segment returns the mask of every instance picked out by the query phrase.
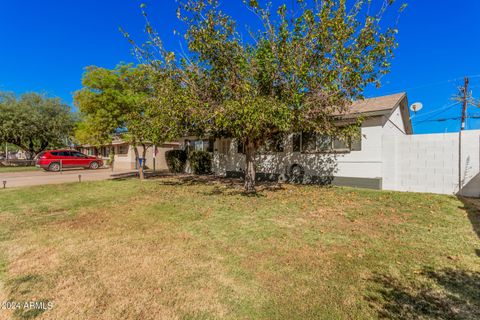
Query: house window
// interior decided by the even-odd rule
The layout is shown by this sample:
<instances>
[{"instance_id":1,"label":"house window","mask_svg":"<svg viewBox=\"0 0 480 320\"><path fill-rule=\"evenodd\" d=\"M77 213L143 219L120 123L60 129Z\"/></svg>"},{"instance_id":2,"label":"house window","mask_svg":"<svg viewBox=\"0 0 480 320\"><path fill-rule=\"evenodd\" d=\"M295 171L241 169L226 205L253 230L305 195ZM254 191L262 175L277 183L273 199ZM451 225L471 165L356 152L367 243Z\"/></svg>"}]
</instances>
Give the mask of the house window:
<instances>
[{"instance_id":1,"label":"house window","mask_svg":"<svg viewBox=\"0 0 480 320\"><path fill-rule=\"evenodd\" d=\"M355 151L361 151L362 143L362 139L361 128L358 128L358 132L359 130L357 137L351 140L350 145L350 150Z\"/></svg>"},{"instance_id":2,"label":"house window","mask_svg":"<svg viewBox=\"0 0 480 320\"><path fill-rule=\"evenodd\" d=\"M110 152L110 148L108 147L102 147L100 150L100 152L101 156L106 158L107 157L108 157Z\"/></svg>"},{"instance_id":3,"label":"house window","mask_svg":"<svg viewBox=\"0 0 480 320\"><path fill-rule=\"evenodd\" d=\"M245 147L244 143L238 140L237 141L237 153L241 154L245 154Z\"/></svg>"},{"instance_id":4,"label":"house window","mask_svg":"<svg viewBox=\"0 0 480 320\"><path fill-rule=\"evenodd\" d=\"M345 140L338 138L334 138L333 141L333 149L336 150L349 150L349 148L348 144Z\"/></svg>"},{"instance_id":5,"label":"house window","mask_svg":"<svg viewBox=\"0 0 480 320\"><path fill-rule=\"evenodd\" d=\"M284 152L285 147L283 135L279 134L278 134L266 140L264 144L260 147L258 151L261 152L266 152L270 153L275 152Z\"/></svg>"},{"instance_id":6,"label":"house window","mask_svg":"<svg viewBox=\"0 0 480 320\"><path fill-rule=\"evenodd\" d=\"M322 152L335 151L339 152L352 151L361 151L361 135L359 132L358 136L350 141L346 141L338 137L330 137L330 136L313 133L306 133L298 134L298 133L293 135L293 152L311 153L318 152Z\"/></svg>"},{"instance_id":7,"label":"house window","mask_svg":"<svg viewBox=\"0 0 480 320\"><path fill-rule=\"evenodd\" d=\"M324 152L332 150L332 149L336 150L334 146L332 147L334 140L332 137L325 135L316 135L317 147L317 151Z\"/></svg>"},{"instance_id":8,"label":"house window","mask_svg":"<svg viewBox=\"0 0 480 320\"><path fill-rule=\"evenodd\" d=\"M185 140L185 150L189 152L192 151L200 151L213 152L214 144L214 140L212 139L201 139L197 140Z\"/></svg>"},{"instance_id":9,"label":"house window","mask_svg":"<svg viewBox=\"0 0 480 320\"><path fill-rule=\"evenodd\" d=\"M293 134L293 152L301 152L301 146L302 134L298 133L294 133L296 134Z\"/></svg>"},{"instance_id":10,"label":"house window","mask_svg":"<svg viewBox=\"0 0 480 320\"><path fill-rule=\"evenodd\" d=\"M207 140L203 140L203 150L209 152L213 152L214 150L214 146L215 140L213 139L209 139Z\"/></svg>"},{"instance_id":11,"label":"house window","mask_svg":"<svg viewBox=\"0 0 480 320\"><path fill-rule=\"evenodd\" d=\"M125 144L123 145L118 145L117 148L117 154L120 155L124 155L128 154L129 146L130 145Z\"/></svg>"},{"instance_id":12,"label":"house window","mask_svg":"<svg viewBox=\"0 0 480 320\"><path fill-rule=\"evenodd\" d=\"M284 135L277 135L269 139L267 139L263 145L259 147L258 152L263 153L284 152L285 148L285 140L283 136ZM245 147L244 143L238 140L237 141L237 153L241 154L245 154Z\"/></svg>"},{"instance_id":13,"label":"house window","mask_svg":"<svg viewBox=\"0 0 480 320\"><path fill-rule=\"evenodd\" d=\"M317 152L317 135L314 133L302 133L301 136L300 141L301 145L300 149L302 153L311 152Z\"/></svg>"},{"instance_id":14,"label":"house window","mask_svg":"<svg viewBox=\"0 0 480 320\"><path fill-rule=\"evenodd\" d=\"M204 147L204 143L203 140L195 140L197 141L192 141L192 150L197 151L203 151Z\"/></svg>"}]
</instances>

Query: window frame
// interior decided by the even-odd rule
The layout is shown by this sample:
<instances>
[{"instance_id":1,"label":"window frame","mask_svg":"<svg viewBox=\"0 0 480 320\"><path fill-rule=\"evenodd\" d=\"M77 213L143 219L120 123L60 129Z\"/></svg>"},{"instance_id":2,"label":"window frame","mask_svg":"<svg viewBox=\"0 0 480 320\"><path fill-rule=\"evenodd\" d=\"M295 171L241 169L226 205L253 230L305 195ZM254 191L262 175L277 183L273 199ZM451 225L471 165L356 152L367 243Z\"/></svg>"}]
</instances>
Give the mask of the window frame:
<instances>
[{"instance_id":1,"label":"window frame","mask_svg":"<svg viewBox=\"0 0 480 320\"><path fill-rule=\"evenodd\" d=\"M285 153L286 145L285 136L282 134L278 134L266 140L264 144L259 148L257 152L260 154L268 154Z\"/></svg>"},{"instance_id":2,"label":"window frame","mask_svg":"<svg viewBox=\"0 0 480 320\"><path fill-rule=\"evenodd\" d=\"M245 154L245 146L243 142L239 140L236 141L237 145L237 154Z\"/></svg>"},{"instance_id":3,"label":"window frame","mask_svg":"<svg viewBox=\"0 0 480 320\"><path fill-rule=\"evenodd\" d=\"M118 156L128 156L129 150L129 145L127 144L120 144L115 147L117 147L115 155L116 154ZM126 148L126 152L121 152L122 148Z\"/></svg>"},{"instance_id":4,"label":"window frame","mask_svg":"<svg viewBox=\"0 0 480 320\"><path fill-rule=\"evenodd\" d=\"M294 133L292 136L292 151L295 152L305 154L328 153L350 153L353 151L362 151L362 139L361 128L359 128L360 132L360 136L357 143L358 147L353 148L353 138L351 142L346 142L338 138L339 137L328 136L316 133L300 132L302 133ZM315 136L314 146L315 144L315 150L307 150L304 146L304 137L306 134ZM327 142L328 147L324 148L320 147L325 143L320 142L322 138L330 139ZM336 148L335 145L337 143L342 143L346 146L343 148Z\"/></svg>"},{"instance_id":5,"label":"window frame","mask_svg":"<svg viewBox=\"0 0 480 320\"><path fill-rule=\"evenodd\" d=\"M211 138L209 139L193 139L195 140L185 139L184 142L184 148L187 152L194 151L202 151L210 153L214 153L214 148L215 140ZM200 144L202 144L201 145L200 149L196 147Z\"/></svg>"}]
</instances>

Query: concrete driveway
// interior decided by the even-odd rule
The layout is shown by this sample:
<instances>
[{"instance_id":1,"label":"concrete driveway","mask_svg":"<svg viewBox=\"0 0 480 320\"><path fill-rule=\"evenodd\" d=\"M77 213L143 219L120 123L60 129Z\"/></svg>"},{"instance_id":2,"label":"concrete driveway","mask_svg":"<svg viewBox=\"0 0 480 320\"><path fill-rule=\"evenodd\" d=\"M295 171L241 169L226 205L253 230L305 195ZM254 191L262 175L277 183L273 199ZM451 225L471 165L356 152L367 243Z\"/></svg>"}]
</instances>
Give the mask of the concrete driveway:
<instances>
[{"instance_id":1,"label":"concrete driveway","mask_svg":"<svg viewBox=\"0 0 480 320\"><path fill-rule=\"evenodd\" d=\"M78 182L79 180L79 174L81 177L81 181L95 181L112 179L112 171L109 169L102 169L104 168L96 170L78 169L66 170L62 172L49 172L41 170L37 171L24 172L0 173L0 188L3 188L3 181L6 181L6 188L40 185L55 184ZM114 171L113 173L115 176L129 173L130 171Z\"/></svg>"}]
</instances>

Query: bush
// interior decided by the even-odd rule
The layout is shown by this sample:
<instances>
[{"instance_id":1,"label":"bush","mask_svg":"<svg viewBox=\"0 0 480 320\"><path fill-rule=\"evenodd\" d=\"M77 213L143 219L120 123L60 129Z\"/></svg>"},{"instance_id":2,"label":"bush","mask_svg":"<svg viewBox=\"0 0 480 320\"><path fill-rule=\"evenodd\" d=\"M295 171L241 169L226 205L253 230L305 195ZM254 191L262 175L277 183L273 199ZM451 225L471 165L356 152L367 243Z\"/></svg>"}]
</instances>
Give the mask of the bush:
<instances>
[{"instance_id":1,"label":"bush","mask_svg":"<svg viewBox=\"0 0 480 320\"><path fill-rule=\"evenodd\" d=\"M187 158L187 152L183 150L170 150L165 153L165 154L167 165L169 169L170 172L175 173L181 173L185 171L185 169Z\"/></svg>"},{"instance_id":2,"label":"bush","mask_svg":"<svg viewBox=\"0 0 480 320\"><path fill-rule=\"evenodd\" d=\"M114 163L115 155L114 153L110 153L108 159L106 161L106 165L110 166Z\"/></svg>"},{"instance_id":3,"label":"bush","mask_svg":"<svg viewBox=\"0 0 480 320\"><path fill-rule=\"evenodd\" d=\"M212 173L212 157L210 153L203 151L192 151L189 155L189 159L191 168L193 173L199 175Z\"/></svg>"}]
</instances>

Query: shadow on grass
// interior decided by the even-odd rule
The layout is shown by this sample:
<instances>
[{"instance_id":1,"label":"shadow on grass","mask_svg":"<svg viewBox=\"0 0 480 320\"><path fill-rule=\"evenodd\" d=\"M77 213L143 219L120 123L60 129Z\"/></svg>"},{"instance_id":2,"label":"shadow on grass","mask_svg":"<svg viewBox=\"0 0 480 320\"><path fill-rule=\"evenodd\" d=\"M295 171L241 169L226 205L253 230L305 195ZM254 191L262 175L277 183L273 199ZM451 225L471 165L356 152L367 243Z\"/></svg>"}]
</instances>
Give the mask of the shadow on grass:
<instances>
[{"instance_id":1,"label":"shadow on grass","mask_svg":"<svg viewBox=\"0 0 480 320\"><path fill-rule=\"evenodd\" d=\"M257 182L257 193L246 193L244 190L244 183L241 179L216 177L212 175L196 176L192 176L178 176L168 177L173 179L160 179L158 184L172 186L189 186L200 185L213 186L212 190L202 193L205 195L215 196L216 195L240 195L248 197L263 197L262 192L266 191L271 192L281 191L284 190L282 184L271 182Z\"/></svg>"},{"instance_id":2,"label":"shadow on grass","mask_svg":"<svg viewBox=\"0 0 480 320\"><path fill-rule=\"evenodd\" d=\"M397 319L480 319L480 273L470 272L462 270L446 269L438 271L430 269L424 269L421 275L427 282L406 282L387 275L375 275L373 281L379 289L371 296L367 298L373 308L376 309L380 318Z\"/></svg>"},{"instance_id":3,"label":"shadow on grass","mask_svg":"<svg viewBox=\"0 0 480 320\"><path fill-rule=\"evenodd\" d=\"M465 210L469 219L473 229L477 235L480 240L480 199L475 198L471 198L459 197L459 199L464 205L461 209ZM476 253L480 258L480 248L475 249ZM480 287L480 282L479 285Z\"/></svg>"}]
</instances>

